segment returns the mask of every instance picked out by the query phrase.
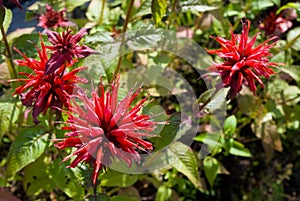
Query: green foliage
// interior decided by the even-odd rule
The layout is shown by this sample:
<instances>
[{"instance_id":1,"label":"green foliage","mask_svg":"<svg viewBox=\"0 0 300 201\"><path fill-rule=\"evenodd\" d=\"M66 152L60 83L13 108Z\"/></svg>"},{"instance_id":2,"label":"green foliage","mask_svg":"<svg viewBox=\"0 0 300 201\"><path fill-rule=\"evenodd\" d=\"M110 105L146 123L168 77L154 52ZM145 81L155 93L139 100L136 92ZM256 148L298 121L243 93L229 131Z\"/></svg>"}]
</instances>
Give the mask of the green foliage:
<instances>
[{"instance_id":1,"label":"green foliage","mask_svg":"<svg viewBox=\"0 0 300 201\"><path fill-rule=\"evenodd\" d=\"M151 8L153 19L156 25L159 25L161 22L161 20L166 12L167 4L167 0L152 0Z\"/></svg>"},{"instance_id":2,"label":"green foliage","mask_svg":"<svg viewBox=\"0 0 300 201\"><path fill-rule=\"evenodd\" d=\"M4 134L9 131L11 124L13 124L15 120L16 122L17 117L16 113L16 104L8 103L4 102L0 102L0 146Z\"/></svg>"},{"instance_id":3,"label":"green foliage","mask_svg":"<svg viewBox=\"0 0 300 201\"><path fill-rule=\"evenodd\" d=\"M138 179L138 176L135 174L129 174L118 172L113 170L109 170L98 177L100 177L101 184L100 182L101 187L102 186L113 187L113 186L124 187L133 185Z\"/></svg>"},{"instance_id":4,"label":"green foliage","mask_svg":"<svg viewBox=\"0 0 300 201\"><path fill-rule=\"evenodd\" d=\"M216 178L218 171L219 167L219 163L218 162L215 158L209 156L205 158L203 162L204 170L206 177L207 178L210 185L211 186L213 186L214 181Z\"/></svg>"},{"instance_id":5,"label":"green foliage","mask_svg":"<svg viewBox=\"0 0 300 201\"><path fill-rule=\"evenodd\" d=\"M16 174L16 173L27 165L33 162L43 154L45 150L50 144L49 137L49 133L44 133L46 132L39 128L29 128L21 131L16 138L11 147L8 154L7 164L7 168L6 177L10 178Z\"/></svg>"}]
</instances>

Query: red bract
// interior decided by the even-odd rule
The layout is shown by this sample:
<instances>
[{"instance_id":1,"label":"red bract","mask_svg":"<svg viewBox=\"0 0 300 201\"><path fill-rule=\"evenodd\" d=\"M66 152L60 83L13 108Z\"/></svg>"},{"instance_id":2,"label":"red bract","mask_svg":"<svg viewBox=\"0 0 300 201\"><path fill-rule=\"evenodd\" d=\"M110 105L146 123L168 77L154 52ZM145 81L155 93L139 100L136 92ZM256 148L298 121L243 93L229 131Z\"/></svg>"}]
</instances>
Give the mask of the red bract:
<instances>
[{"instance_id":1,"label":"red bract","mask_svg":"<svg viewBox=\"0 0 300 201\"><path fill-rule=\"evenodd\" d=\"M10 0L11 2L15 4L18 8L22 10L22 7L19 1L20 0ZM1 0L0 1L0 8L3 4L3 1Z\"/></svg>"},{"instance_id":2,"label":"red bract","mask_svg":"<svg viewBox=\"0 0 300 201\"><path fill-rule=\"evenodd\" d=\"M70 72L65 72L65 68L60 68L53 73L46 76L44 76L45 66L48 60L46 49L40 34L41 45L41 49L37 49L40 61L28 57L17 49L14 49L21 54L25 60L18 60L18 64L21 66L25 66L32 69L34 72L29 74L24 72L18 73L28 78L21 78L10 81L20 81L25 82L25 84L17 88L14 94L19 94L21 97L22 104L29 107L33 107L32 115L35 123L38 123L37 117L42 111L45 115L49 107L51 110L53 107L57 108L61 108L64 106L68 108L70 105L70 97L73 92L74 86L79 82L86 82L86 80L76 76L77 73L85 69L85 67L77 68ZM61 112L58 110L56 110L57 117L59 117Z\"/></svg>"},{"instance_id":3,"label":"red bract","mask_svg":"<svg viewBox=\"0 0 300 201\"><path fill-rule=\"evenodd\" d=\"M88 56L93 53L97 53L94 50L84 45L80 46L77 44L86 33L87 35L87 29L81 29L77 34L73 35L70 33L73 31L69 30L64 32L60 35L59 33L52 31L48 30L47 33L49 42L54 46L47 46L47 48L53 51L53 53L46 65L45 74L46 75L52 73L57 69L63 65L68 64L72 65L74 62L73 58L83 58Z\"/></svg>"},{"instance_id":4,"label":"red bract","mask_svg":"<svg viewBox=\"0 0 300 201\"><path fill-rule=\"evenodd\" d=\"M230 87L229 96L232 99L242 88L242 82L249 87L251 91L255 94L256 89L255 80L263 87L264 87L263 83L259 77L259 76L263 76L269 78L271 74L274 74L274 71L270 67L275 67L278 65L273 62L269 62L270 49L275 43L267 44L271 41L275 41L276 37L273 37L265 41L261 44L255 47L254 46L258 33L251 39L248 38L248 34L250 29L250 22L248 19L244 24L243 22L242 34L240 35L232 33L231 36L231 40L227 40L221 37L213 37L220 45L222 49L216 50L207 50L208 53L212 54L216 54L220 57L224 59L224 63L220 64L216 64L212 67L217 69L222 78L224 87Z\"/></svg>"},{"instance_id":5,"label":"red bract","mask_svg":"<svg viewBox=\"0 0 300 201\"><path fill-rule=\"evenodd\" d=\"M125 162L130 166L133 161L140 162L140 156L137 150L148 151L153 149L151 143L142 139L142 137L153 137L154 135L147 133L154 130L155 125L159 122L152 121L148 115L138 114L144 106L146 99L142 99L140 102L133 106L133 101L139 94L140 89L134 92L130 91L124 99L118 102L118 94L119 82L117 78L109 90L105 92L102 82L99 87L99 92L95 91L92 92L92 98L88 98L86 94L81 94L77 97L83 102L83 108L74 103L74 107L70 109L68 120L69 125L62 129L71 131L65 135L66 138L56 144L59 149L64 149L68 147L74 147L78 149L64 159L64 162L73 156L77 156L71 163L69 167L75 167L81 162L92 163L94 167L92 179L95 185L100 170L110 165L115 157Z\"/></svg>"},{"instance_id":6,"label":"red bract","mask_svg":"<svg viewBox=\"0 0 300 201\"><path fill-rule=\"evenodd\" d=\"M40 16L39 17L39 23L36 25L45 28L49 28L66 27L72 25L72 23L67 20L64 16L66 12L66 9L65 9L61 11L55 11L51 6L47 5L46 6L46 13L45 13Z\"/></svg>"},{"instance_id":7,"label":"red bract","mask_svg":"<svg viewBox=\"0 0 300 201\"><path fill-rule=\"evenodd\" d=\"M260 29L264 30L266 35L274 36L275 35L279 35L285 32L290 28L291 28L293 24L292 21L293 19L298 18L294 9L286 9L277 15L275 11L270 13L259 26Z\"/></svg>"}]
</instances>

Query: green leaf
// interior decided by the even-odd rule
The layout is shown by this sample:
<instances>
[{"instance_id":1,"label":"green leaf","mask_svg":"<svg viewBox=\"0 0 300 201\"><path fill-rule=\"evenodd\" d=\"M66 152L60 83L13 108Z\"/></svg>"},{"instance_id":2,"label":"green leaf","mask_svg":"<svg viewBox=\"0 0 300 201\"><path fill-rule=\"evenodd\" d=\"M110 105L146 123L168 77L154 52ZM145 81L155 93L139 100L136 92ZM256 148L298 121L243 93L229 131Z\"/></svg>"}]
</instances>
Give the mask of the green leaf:
<instances>
[{"instance_id":1,"label":"green leaf","mask_svg":"<svg viewBox=\"0 0 300 201\"><path fill-rule=\"evenodd\" d=\"M292 65L290 66L283 66L279 69L282 71L286 73L292 77L297 83L299 86L300 84L300 66L298 65Z\"/></svg>"},{"instance_id":2,"label":"green leaf","mask_svg":"<svg viewBox=\"0 0 300 201\"><path fill-rule=\"evenodd\" d=\"M194 0L188 0L186 1L180 1L181 8L181 12L187 12L189 11L194 13L205 12L215 10L219 8L218 6L212 6L204 5L202 1Z\"/></svg>"},{"instance_id":3,"label":"green leaf","mask_svg":"<svg viewBox=\"0 0 300 201\"><path fill-rule=\"evenodd\" d=\"M154 21L156 25L159 25L161 23L161 19L162 19L166 12L167 4L167 0L152 0L151 8L152 12L152 16Z\"/></svg>"},{"instance_id":4,"label":"green leaf","mask_svg":"<svg viewBox=\"0 0 300 201\"><path fill-rule=\"evenodd\" d=\"M13 108L15 107L14 104L10 103L8 103L2 102L4 103L0 103L0 145L2 140L2 139L4 135L8 130L9 132L9 124L11 120L12 124L16 119L17 117L16 113ZM11 119L12 118L14 119Z\"/></svg>"},{"instance_id":5,"label":"green leaf","mask_svg":"<svg viewBox=\"0 0 300 201\"><path fill-rule=\"evenodd\" d=\"M251 6L252 6L251 8L255 11L260 11L265 9L269 7L272 7L274 4L273 0L253 0Z\"/></svg>"},{"instance_id":6,"label":"green leaf","mask_svg":"<svg viewBox=\"0 0 300 201\"><path fill-rule=\"evenodd\" d=\"M163 201L170 200L170 199L172 192L171 188L168 187L164 185L163 185L159 187L157 191L156 198L155 196L155 201Z\"/></svg>"},{"instance_id":7,"label":"green leaf","mask_svg":"<svg viewBox=\"0 0 300 201\"><path fill-rule=\"evenodd\" d=\"M288 32L287 37L287 42L289 43L286 45L292 48L297 51L300 51L300 27L297 27L293 29Z\"/></svg>"},{"instance_id":8,"label":"green leaf","mask_svg":"<svg viewBox=\"0 0 300 201\"><path fill-rule=\"evenodd\" d=\"M68 12L70 12L74 10L75 8L84 4L87 2L91 1L89 0L65 0L65 7L66 7Z\"/></svg>"},{"instance_id":9,"label":"green leaf","mask_svg":"<svg viewBox=\"0 0 300 201\"><path fill-rule=\"evenodd\" d=\"M54 161L54 162L51 169L51 174L54 181L59 188L60 189L75 201L79 201L83 200L84 194L84 188L80 186L71 168L67 168L65 163L63 163L58 159Z\"/></svg>"},{"instance_id":10,"label":"green leaf","mask_svg":"<svg viewBox=\"0 0 300 201\"><path fill-rule=\"evenodd\" d=\"M125 196L113 196L111 199L111 201L138 201L138 199Z\"/></svg>"},{"instance_id":11,"label":"green leaf","mask_svg":"<svg viewBox=\"0 0 300 201\"><path fill-rule=\"evenodd\" d=\"M129 174L123 173L116 171L112 170L108 170L110 171L105 172L98 176L101 182L100 186L106 186L110 187L115 186L120 187L124 187L133 185L138 179L138 176L135 174Z\"/></svg>"},{"instance_id":12,"label":"green leaf","mask_svg":"<svg viewBox=\"0 0 300 201\"><path fill-rule=\"evenodd\" d=\"M213 187L214 180L215 180L218 173L219 165L218 160L210 156L209 156L205 158L203 162L204 168L204 172L208 181L211 187L212 185Z\"/></svg>"},{"instance_id":13,"label":"green leaf","mask_svg":"<svg viewBox=\"0 0 300 201\"><path fill-rule=\"evenodd\" d=\"M4 8L5 10L5 16L3 21L2 24L3 27L5 32L7 32L8 29L12 20L12 11L9 9ZM0 32L0 40L2 40L2 35Z\"/></svg>"},{"instance_id":14,"label":"green leaf","mask_svg":"<svg viewBox=\"0 0 300 201\"><path fill-rule=\"evenodd\" d=\"M246 157L250 157L252 156L250 152L247 148L243 147L245 146L239 142L235 141L233 141L230 148L229 153L233 155L241 156Z\"/></svg>"},{"instance_id":15,"label":"green leaf","mask_svg":"<svg viewBox=\"0 0 300 201\"><path fill-rule=\"evenodd\" d=\"M173 161L172 165L175 169L183 174L193 183L195 187L201 190L203 190L203 188L201 184L200 179L198 172L198 164L197 159L190 147L180 142L175 142L169 148L172 154L170 158L170 162L171 160Z\"/></svg>"},{"instance_id":16,"label":"green leaf","mask_svg":"<svg viewBox=\"0 0 300 201\"><path fill-rule=\"evenodd\" d=\"M88 196L85 200L84 198L84 201L111 201L110 197L108 195L104 194L100 193L102 194L97 194L96 197L93 195Z\"/></svg>"},{"instance_id":17,"label":"green leaf","mask_svg":"<svg viewBox=\"0 0 300 201\"><path fill-rule=\"evenodd\" d=\"M109 15L109 11L108 7L106 2L103 9L104 9L103 15L101 20L101 13L103 3L102 2L106 0L92 0L90 3L87 11L86 14L87 17L90 21L99 23L101 21L101 23L103 23L104 19L107 19Z\"/></svg>"},{"instance_id":18,"label":"green leaf","mask_svg":"<svg viewBox=\"0 0 300 201\"><path fill-rule=\"evenodd\" d=\"M36 195L40 193L40 192L44 190L48 192L51 192L56 186L54 182L50 173L50 165L49 165L51 158L41 157L39 157L36 161L30 164L24 168L24 171L23 186L25 190L28 195Z\"/></svg>"},{"instance_id":19,"label":"green leaf","mask_svg":"<svg viewBox=\"0 0 300 201\"><path fill-rule=\"evenodd\" d=\"M132 19L134 19L147 15L151 14L151 10L152 0L144 0L137 10L135 14L132 17Z\"/></svg>"},{"instance_id":20,"label":"green leaf","mask_svg":"<svg viewBox=\"0 0 300 201\"><path fill-rule=\"evenodd\" d=\"M15 140L11 146L8 155L7 168L6 177L9 178L12 176L14 176L16 172L17 172L27 165L31 163L41 156L49 145L51 141L48 141L49 134L44 132L41 128L37 127L35 128L27 128L22 130L17 136Z\"/></svg>"},{"instance_id":21,"label":"green leaf","mask_svg":"<svg viewBox=\"0 0 300 201\"><path fill-rule=\"evenodd\" d=\"M4 6L0 6L0 29L2 27L5 17L5 10Z\"/></svg>"},{"instance_id":22,"label":"green leaf","mask_svg":"<svg viewBox=\"0 0 300 201\"><path fill-rule=\"evenodd\" d=\"M237 124L237 120L235 116L234 115L230 115L232 116L227 117L224 123L224 131L225 135L232 136L234 134Z\"/></svg>"}]
</instances>

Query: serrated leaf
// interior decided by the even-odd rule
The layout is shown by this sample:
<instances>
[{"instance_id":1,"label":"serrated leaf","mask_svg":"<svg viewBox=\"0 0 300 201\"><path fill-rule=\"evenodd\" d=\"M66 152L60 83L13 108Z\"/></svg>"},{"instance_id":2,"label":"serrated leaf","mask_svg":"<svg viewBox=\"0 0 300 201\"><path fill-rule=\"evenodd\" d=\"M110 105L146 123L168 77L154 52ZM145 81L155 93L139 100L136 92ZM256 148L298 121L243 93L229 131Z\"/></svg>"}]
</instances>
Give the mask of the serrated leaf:
<instances>
[{"instance_id":1,"label":"serrated leaf","mask_svg":"<svg viewBox=\"0 0 300 201\"><path fill-rule=\"evenodd\" d=\"M25 190L28 195L36 195L40 193L40 192L44 190L48 192L51 192L56 186L50 175L50 167L49 163L46 163L45 157L40 157L39 159L25 167L24 170L23 186Z\"/></svg>"},{"instance_id":2,"label":"serrated leaf","mask_svg":"<svg viewBox=\"0 0 300 201\"><path fill-rule=\"evenodd\" d=\"M155 196L155 201L161 201L170 200L170 199L172 192L171 188L168 187L164 185L163 185L159 187L157 191L156 198Z\"/></svg>"},{"instance_id":3,"label":"serrated leaf","mask_svg":"<svg viewBox=\"0 0 300 201\"><path fill-rule=\"evenodd\" d=\"M16 121L16 116L12 116L12 112L14 112L13 107L14 109L14 104L10 103L0 103L0 143L1 145L2 138L4 135L9 129L9 124L11 120L13 123L15 119ZM12 120L10 119L13 118Z\"/></svg>"},{"instance_id":4,"label":"serrated leaf","mask_svg":"<svg viewBox=\"0 0 300 201\"><path fill-rule=\"evenodd\" d=\"M173 161L172 165L175 169L183 174L193 183L195 187L201 190L203 190L204 189L200 181L200 177L198 173L198 164L197 159L190 147L180 142L174 142L169 148L169 149L172 154L170 158L170 162L171 160Z\"/></svg>"},{"instance_id":5,"label":"serrated leaf","mask_svg":"<svg viewBox=\"0 0 300 201\"><path fill-rule=\"evenodd\" d=\"M218 160L210 156L209 156L205 158L203 162L204 168L204 172L207 179L211 187L212 185L213 187L214 180L215 180L218 173L219 165Z\"/></svg>"},{"instance_id":6,"label":"serrated leaf","mask_svg":"<svg viewBox=\"0 0 300 201\"><path fill-rule=\"evenodd\" d=\"M27 165L34 161L42 155L47 147L49 146L50 142L48 139L49 135L50 134L44 132L41 128L26 128L21 131L17 136L15 140L11 146L8 155L7 168L6 177L9 178L12 176Z\"/></svg>"},{"instance_id":7,"label":"serrated leaf","mask_svg":"<svg viewBox=\"0 0 300 201\"><path fill-rule=\"evenodd\" d=\"M58 159L53 162L53 164L51 170L51 174L54 181L59 188L60 189L75 201L79 201L83 200L84 194L84 187L80 186L71 168L67 168L65 163L63 163L59 160Z\"/></svg>"},{"instance_id":8,"label":"serrated leaf","mask_svg":"<svg viewBox=\"0 0 300 201\"><path fill-rule=\"evenodd\" d=\"M7 32L8 29L12 20L12 11L9 9L7 9L3 7L5 10L5 14L2 24L3 27L5 32ZM0 31L0 40L2 40L2 35Z\"/></svg>"},{"instance_id":9,"label":"serrated leaf","mask_svg":"<svg viewBox=\"0 0 300 201\"><path fill-rule=\"evenodd\" d=\"M227 117L224 123L224 131L225 135L232 136L234 134L237 124L237 120L235 116L234 115L230 115L232 116Z\"/></svg>"},{"instance_id":10,"label":"serrated leaf","mask_svg":"<svg viewBox=\"0 0 300 201\"><path fill-rule=\"evenodd\" d=\"M105 172L100 175L99 176L99 180L101 181L100 185L102 186L106 186L113 187L111 186L124 187L130 186L132 185L137 181L138 177L136 174L128 174L112 170L108 170L110 171Z\"/></svg>"},{"instance_id":11,"label":"serrated leaf","mask_svg":"<svg viewBox=\"0 0 300 201\"><path fill-rule=\"evenodd\" d=\"M167 6L167 0L152 0L151 8L152 14L153 19L155 24L158 25L159 25L163 16L165 15Z\"/></svg>"}]
</instances>

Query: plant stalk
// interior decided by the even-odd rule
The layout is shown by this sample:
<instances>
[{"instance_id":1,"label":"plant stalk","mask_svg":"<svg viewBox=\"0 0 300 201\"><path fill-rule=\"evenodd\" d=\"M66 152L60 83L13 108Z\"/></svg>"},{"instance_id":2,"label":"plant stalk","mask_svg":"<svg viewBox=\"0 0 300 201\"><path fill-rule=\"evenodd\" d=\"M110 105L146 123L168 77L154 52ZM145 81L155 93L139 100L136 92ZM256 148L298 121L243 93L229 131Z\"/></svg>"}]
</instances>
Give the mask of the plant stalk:
<instances>
[{"instance_id":1,"label":"plant stalk","mask_svg":"<svg viewBox=\"0 0 300 201\"><path fill-rule=\"evenodd\" d=\"M123 57L122 55L124 50L123 43L124 45L125 37L125 33L127 29L128 24L130 19L130 15L133 7L134 1L135 0L130 0L129 6L127 11L125 20L122 31L121 42L119 52L119 56L120 54L118 61L114 74L112 81L115 78L118 73L120 69Z\"/></svg>"},{"instance_id":2,"label":"plant stalk","mask_svg":"<svg viewBox=\"0 0 300 201\"><path fill-rule=\"evenodd\" d=\"M5 49L6 47L6 52L8 68L10 72L11 78L13 79L17 78L17 72L14 65L12 57L12 55L9 44L8 43L5 31L3 26L2 25L1 30L2 38L4 43Z\"/></svg>"}]
</instances>

